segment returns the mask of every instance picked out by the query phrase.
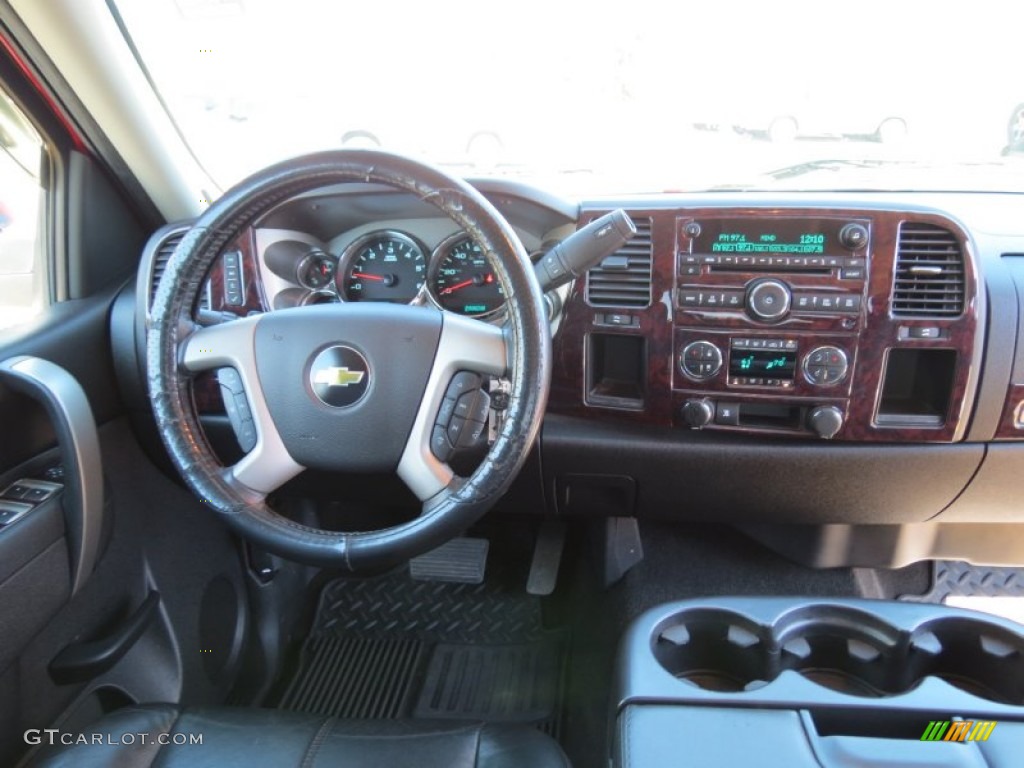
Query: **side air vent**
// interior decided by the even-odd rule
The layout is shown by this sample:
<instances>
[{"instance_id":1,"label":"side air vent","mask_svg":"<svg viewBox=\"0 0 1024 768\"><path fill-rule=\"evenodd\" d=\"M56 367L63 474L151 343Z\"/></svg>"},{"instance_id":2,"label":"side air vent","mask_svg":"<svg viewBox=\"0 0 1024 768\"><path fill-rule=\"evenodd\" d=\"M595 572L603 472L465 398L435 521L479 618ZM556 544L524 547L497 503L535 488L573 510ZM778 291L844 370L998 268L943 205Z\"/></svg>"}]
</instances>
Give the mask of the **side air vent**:
<instances>
[{"instance_id":1,"label":"side air vent","mask_svg":"<svg viewBox=\"0 0 1024 768\"><path fill-rule=\"evenodd\" d=\"M152 260L149 302L151 307L160 280L166 269L167 265L177 246L183 238L186 230L181 230L169 234L160 244L157 248Z\"/></svg>"},{"instance_id":2,"label":"side air vent","mask_svg":"<svg viewBox=\"0 0 1024 768\"><path fill-rule=\"evenodd\" d=\"M587 271L586 300L593 306L634 307L647 307L651 301L652 254L651 218L632 218L638 233L620 249L602 261L600 265Z\"/></svg>"},{"instance_id":3,"label":"side air vent","mask_svg":"<svg viewBox=\"0 0 1024 768\"><path fill-rule=\"evenodd\" d=\"M896 258L895 277L891 314L898 317L912 317L957 316L963 313L965 300L965 277L963 253L953 233L941 227L923 223L903 222L900 227Z\"/></svg>"}]
</instances>

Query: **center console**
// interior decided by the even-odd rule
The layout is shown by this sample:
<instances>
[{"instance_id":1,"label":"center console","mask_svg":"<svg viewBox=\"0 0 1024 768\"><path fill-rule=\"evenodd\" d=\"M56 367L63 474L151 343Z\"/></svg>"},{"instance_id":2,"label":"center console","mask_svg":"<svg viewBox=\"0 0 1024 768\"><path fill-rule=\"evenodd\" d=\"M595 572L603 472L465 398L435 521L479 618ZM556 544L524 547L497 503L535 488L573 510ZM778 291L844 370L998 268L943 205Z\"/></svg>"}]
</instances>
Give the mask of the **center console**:
<instances>
[{"instance_id":1,"label":"center console","mask_svg":"<svg viewBox=\"0 0 1024 768\"><path fill-rule=\"evenodd\" d=\"M683 601L652 609L635 620L622 640L617 666L612 764L616 766L765 766L847 768L858 766L1009 766L1019 764L1024 727L1024 628L1000 618L939 605L869 600L810 601L800 598L742 598Z\"/></svg>"},{"instance_id":2,"label":"center console","mask_svg":"<svg viewBox=\"0 0 1024 768\"><path fill-rule=\"evenodd\" d=\"M981 352L978 319L982 302L970 238L954 220L934 212L856 209L736 208L724 207L630 211L640 235L586 276L567 303L563 324L555 345L556 363L551 402L552 411L697 429L859 441L949 442L962 439L969 415Z\"/></svg>"}]
</instances>

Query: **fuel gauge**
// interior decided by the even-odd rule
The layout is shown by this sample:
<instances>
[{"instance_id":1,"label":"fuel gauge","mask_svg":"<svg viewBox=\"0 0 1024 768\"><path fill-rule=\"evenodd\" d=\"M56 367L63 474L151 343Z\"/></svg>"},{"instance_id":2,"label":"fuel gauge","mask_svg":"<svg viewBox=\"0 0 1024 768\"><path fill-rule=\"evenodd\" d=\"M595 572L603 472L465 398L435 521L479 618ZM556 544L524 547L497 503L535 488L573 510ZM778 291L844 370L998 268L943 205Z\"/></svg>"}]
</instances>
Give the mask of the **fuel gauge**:
<instances>
[{"instance_id":1,"label":"fuel gauge","mask_svg":"<svg viewBox=\"0 0 1024 768\"><path fill-rule=\"evenodd\" d=\"M298 280L305 287L315 291L323 289L331 284L335 274L337 263L334 258L319 250L314 250L305 257L298 267Z\"/></svg>"}]
</instances>

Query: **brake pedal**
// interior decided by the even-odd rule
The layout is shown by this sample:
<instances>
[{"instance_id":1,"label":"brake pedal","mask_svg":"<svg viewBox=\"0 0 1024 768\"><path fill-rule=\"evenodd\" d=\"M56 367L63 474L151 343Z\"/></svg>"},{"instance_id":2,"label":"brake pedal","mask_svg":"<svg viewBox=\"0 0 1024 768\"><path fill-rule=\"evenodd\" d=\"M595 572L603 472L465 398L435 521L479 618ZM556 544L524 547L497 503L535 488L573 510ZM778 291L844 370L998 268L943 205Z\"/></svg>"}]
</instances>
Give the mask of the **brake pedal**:
<instances>
[{"instance_id":1,"label":"brake pedal","mask_svg":"<svg viewBox=\"0 0 1024 768\"><path fill-rule=\"evenodd\" d=\"M461 537L452 540L429 552L411 559L409 563L410 575L414 580L421 581L480 584L484 580L489 544L488 539Z\"/></svg>"}]
</instances>

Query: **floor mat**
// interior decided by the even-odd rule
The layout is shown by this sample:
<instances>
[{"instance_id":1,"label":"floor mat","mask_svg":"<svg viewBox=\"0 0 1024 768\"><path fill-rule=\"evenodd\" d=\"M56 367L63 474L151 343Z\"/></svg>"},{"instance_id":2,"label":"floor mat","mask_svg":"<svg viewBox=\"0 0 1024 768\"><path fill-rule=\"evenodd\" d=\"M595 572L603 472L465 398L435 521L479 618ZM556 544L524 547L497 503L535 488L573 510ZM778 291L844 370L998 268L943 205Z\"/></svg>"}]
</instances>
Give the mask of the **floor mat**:
<instances>
[{"instance_id":1,"label":"floor mat","mask_svg":"<svg viewBox=\"0 0 1024 768\"><path fill-rule=\"evenodd\" d=\"M962 561L933 561L932 585L930 590L922 595L904 595L899 599L911 601L943 603L949 596L1024 597L1024 568L976 566Z\"/></svg>"},{"instance_id":2,"label":"floor mat","mask_svg":"<svg viewBox=\"0 0 1024 768\"><path fill-rule=\"evenodd\" d=\"M480 585L416 582L403 573L371 579L338 579L323 588L311 635L304 645L300 667L279 704L281 708L349 718L443 718L530 723L558 737L567 646L565 632L544 628L540 599L526 594L521 585L497 573Z\"/></svg>"}]
</instances>

